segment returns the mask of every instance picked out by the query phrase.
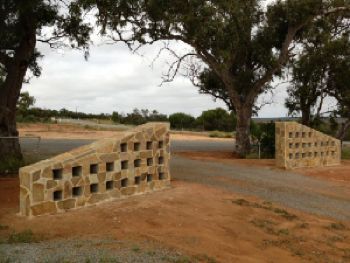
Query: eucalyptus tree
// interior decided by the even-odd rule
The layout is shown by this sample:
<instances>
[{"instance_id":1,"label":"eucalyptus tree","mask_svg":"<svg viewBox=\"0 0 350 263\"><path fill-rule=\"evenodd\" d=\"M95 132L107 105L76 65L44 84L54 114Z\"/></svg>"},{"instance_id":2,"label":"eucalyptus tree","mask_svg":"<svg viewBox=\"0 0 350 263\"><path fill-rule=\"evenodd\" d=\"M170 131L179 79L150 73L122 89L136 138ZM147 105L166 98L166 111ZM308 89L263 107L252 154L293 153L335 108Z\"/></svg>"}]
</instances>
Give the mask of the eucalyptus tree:
<instances>
[{"instance_id":1,"label":"eucalyptus tree","mask_svg":"<svg viewBox=\"0 0 350 263\"><path fill-rule=\"evenodd\" d=\"M87 48L91 28L88 24L84 23L81 10L77 4L73 1L55 0L0 0L0 138L0 161L1 167L6 167L4 163L22 159L21 151L19 142L17 138L18 135L16 123L16 105L19 98L23 82L28 80L28 68L34 76L40 76L41 70L37 60L42 56L36 48L38 42L48 43L52 48L62 44L69 44L73 47Z\"/></svg>"},{"instance_id":2,"label":"eucalyptus tree","mask_svg":"<svg viewBox=\"0 0 350 263\"><path fill-rule=\"evenodd\" d=\"M123 41L129 45L153 43L162 40L180 41L192 47L193 51L177 57L177 63L171 65L170 81L177 74L181 63L190 57L195 56L201 60L221 82L237 114L236 145L236 151L243 157L250 151L250 122L253 111L253 107L260 93L268 87L275 77L280 77L294 45L299 38L301 31L316 20L321 19L325 16L347 11L349 7L348 0L341 1L303 0L279 0L270 2L266 8L265 1L253 0L174 0L170 1L162 0L80 0L86 9L97 5L99 11L97 17L103 33L107 33L116 41ZM200 82L199 74L197 79L195 75L191 77Z\"/></svg>"}]
</instances>

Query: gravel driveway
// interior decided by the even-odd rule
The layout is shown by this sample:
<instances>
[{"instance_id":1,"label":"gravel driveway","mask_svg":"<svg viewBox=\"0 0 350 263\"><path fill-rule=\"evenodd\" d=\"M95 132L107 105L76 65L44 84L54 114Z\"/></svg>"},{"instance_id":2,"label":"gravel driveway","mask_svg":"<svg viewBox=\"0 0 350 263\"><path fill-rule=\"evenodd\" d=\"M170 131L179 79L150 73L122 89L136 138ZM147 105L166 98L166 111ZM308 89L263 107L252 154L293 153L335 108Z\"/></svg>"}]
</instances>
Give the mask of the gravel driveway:
<instances>
[{"instance_id":1,"label":"gravel driveway","mask_svg":"<svg viewBox=\"0 0 350 263\"><path fill-rule=\"evenodd\" d=\"M171 162L171 173L173 178L186 181L201 183L226 189L226 190L246 195L256 196L272 202L279 203L288 207L299 209L303 211L342 220L350 220L350 190L348 184L334 183L289 172L279 171L275 171L268 168L254 167L248 167L231 164L225 164L214 162L192 160L174 155L173 154ZM181 151L232 151L234 145L233 141L197 140L174 140L171 144L171 151L175 153ZM39 155L44 156L52 156L92 142L91 140L43 139L40 145ZM22 147L25 151L31 151L35 145L23 142Z\"/></svg>"}]
</instances>

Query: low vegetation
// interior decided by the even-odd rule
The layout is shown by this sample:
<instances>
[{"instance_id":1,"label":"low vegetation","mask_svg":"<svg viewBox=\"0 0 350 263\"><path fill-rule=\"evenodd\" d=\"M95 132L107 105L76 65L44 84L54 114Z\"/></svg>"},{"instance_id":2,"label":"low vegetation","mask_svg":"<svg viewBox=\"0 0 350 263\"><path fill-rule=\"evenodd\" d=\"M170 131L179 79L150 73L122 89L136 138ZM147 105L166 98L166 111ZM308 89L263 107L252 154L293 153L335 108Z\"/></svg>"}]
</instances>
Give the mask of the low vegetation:
<instances>
[{"instance_id":1,"label":"low vegetation","mask_svg":"<svg viewBox=\"0 0 350 263\"><path fill-rule=\"evenodd\" d=\"M40 239L36 236L34 234L31 230L23 230L25 231L18 232L14 232L8 237L8 241L6 241L10 244L23 243L31 243L40 241Z\"/></svg>"}]
</instances>

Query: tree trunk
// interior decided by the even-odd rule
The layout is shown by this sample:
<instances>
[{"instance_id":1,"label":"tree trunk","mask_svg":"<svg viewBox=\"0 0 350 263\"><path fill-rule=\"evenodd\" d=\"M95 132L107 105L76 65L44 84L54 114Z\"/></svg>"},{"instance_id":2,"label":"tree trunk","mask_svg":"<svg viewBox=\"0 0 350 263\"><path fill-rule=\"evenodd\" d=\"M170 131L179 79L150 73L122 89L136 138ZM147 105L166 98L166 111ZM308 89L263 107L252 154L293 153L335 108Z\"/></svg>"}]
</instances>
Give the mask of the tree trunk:
<instances>
[{"instance_id":1,"label":"tree trunk","mask_svg":"<svg viewBox=\"0 0 350 263\"><path fill-rule=\"evenodd\" d=\"M302 124L308 126L310 126L310 107L305 106L307 107L303 108L302 109Z\"/></svg>"},{"instance_id":2,"label":"tree trunk","mask_svg":"<svg viewBox=\"0 0 350 263\"><path fill-rule=\"evenodd\" d=\"M236 135L236 151L239 155L241 158L245 158L250 151L251 150L250 133L250 125L252 113L252 106L250 105L244 105L240 107L236 107L237 118Z\"/></svg>"},{"instance_id":3,"label":"tree trunk","mask_svg":"<svg viewBox=\"0 0 350 263\"><path fill-rule=\"evenodd\" d=\"M35 28L30 26L30 23L26 23L26 29L25 34L15 51L14 55L6 66L6 79L2 87L0 87L0 164L0 172L6 172L8 164L10 170L16 163L19 164L22 160L22 156L21 149L18 138L18 133L16 123L16 106L27 70L35 50L36 39Z\"/></svg>"}]
</instances>

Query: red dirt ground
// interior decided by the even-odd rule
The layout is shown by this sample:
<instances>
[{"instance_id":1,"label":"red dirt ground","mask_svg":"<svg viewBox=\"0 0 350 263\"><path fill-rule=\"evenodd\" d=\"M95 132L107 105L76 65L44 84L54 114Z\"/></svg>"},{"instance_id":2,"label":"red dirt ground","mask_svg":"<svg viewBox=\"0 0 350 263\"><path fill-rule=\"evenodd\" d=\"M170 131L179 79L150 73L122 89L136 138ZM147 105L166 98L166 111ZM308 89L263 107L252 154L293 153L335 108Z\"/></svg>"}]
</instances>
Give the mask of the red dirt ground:
<instances>
[{"instance_id":1,"label":"red dirt ground","mask_svg":"<svg viewBox=\"0 0 350 263\"><path fill-rule=\"evenodd\" d=\"M346 229L337 230L329 226L333 221L312 216L288 209L288 213L295 215L298 218L288 220L276 212L276 207L254 198L236 201L242 197L216 189L197 184L193 184L176 181L172 183L172 188L150 194L131 197L127 199L108 202L95 206L72 211L62 214L27 219L16 215L18 208L18 179L0 179L0 225L9 227L9 230L0 230L0 238L5 239L13 231L21 231L29 228L37 235L47 239L88 239L111 238L135 242L149 240L180 251L189 255L204 255L208 258L214 258L219 262L303 262L307 261L322 262L332 261L337 262L350 260L350 226L345 223Z\"/></svg>"}]
</instances>

